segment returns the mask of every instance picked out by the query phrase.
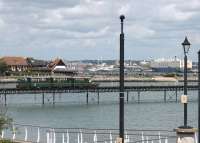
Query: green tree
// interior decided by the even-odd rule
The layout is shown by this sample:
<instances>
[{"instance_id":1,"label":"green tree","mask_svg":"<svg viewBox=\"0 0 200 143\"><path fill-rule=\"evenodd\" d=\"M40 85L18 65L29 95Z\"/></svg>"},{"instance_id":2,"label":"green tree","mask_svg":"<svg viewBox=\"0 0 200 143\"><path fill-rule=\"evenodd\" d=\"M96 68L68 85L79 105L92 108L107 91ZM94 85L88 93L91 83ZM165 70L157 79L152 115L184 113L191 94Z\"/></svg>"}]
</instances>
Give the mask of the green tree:
<instances>
[{"instance_id":1,"label":"green tree","mask_svg":"<svg viewBox=\"0 0 200 143\"><path fill-rule=\"evenodd\" d=\"M7 111L7 107L5 106L1 97L1 94L0 97L0 132L4 129L6 129L10 127L11 127L12 122L12 118L11 118L6 115Z\"/></svg>"},{"instance_id":2,"label":"green tree","mask_svg":"<svg viewBox=\"0 0 200 143\"><path fill-rule=\"evenodd\" d=\"M12 122L12 119L9 117L4 115L0 115L0 131L3 131L1 130L6 129L10 127Z\"/></svg>"},{"instance_id":3,"label":"green tree","mask_svg":"<svg viewBox=\"0 0 200 143\"><path fill-rule=\"evenodd\" d=\"M4 75L7 70L8 72L8 67L5 62L1 61L0 62L0 75Z\"/></svg>"}]
</instances>

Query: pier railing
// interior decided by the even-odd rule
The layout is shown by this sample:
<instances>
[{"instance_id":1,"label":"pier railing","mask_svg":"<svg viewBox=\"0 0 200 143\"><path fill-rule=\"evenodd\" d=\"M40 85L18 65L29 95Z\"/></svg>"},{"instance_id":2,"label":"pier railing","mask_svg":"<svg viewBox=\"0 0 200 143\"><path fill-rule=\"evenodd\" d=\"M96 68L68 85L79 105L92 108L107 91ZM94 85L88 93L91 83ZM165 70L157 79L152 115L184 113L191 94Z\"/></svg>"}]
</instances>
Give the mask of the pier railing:
<instances>
[{"instance_id":1,"label":"pier railing","mask_svg":"<svg viewBox=\"0 0 200 143\"><path fill-rule=\"evenodd\" d=\"M30 142L41 143L116 143L116 141L119 135L119 133L117 129L98 129L76 128L54 128L41 126L25 125L17 124L13 124L11 129L7 129L2 131L0 135L0 138L13 140L14 141ZM125 132L125 143L172 143L176 141L176 134L174 131L164 130L140 130L126 129Z\"/></svg>"}]
</instances>

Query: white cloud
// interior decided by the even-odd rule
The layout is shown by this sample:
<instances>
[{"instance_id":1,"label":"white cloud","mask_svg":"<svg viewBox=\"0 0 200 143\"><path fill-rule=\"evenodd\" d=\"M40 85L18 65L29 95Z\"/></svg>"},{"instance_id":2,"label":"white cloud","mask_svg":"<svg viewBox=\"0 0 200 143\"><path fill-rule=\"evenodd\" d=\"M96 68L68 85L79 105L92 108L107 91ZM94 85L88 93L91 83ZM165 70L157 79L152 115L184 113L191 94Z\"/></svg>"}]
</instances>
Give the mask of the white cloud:
<instances>
[{"instance_id":1,"label":"white cloud","mask_svg":"<svg viewBox=\"0 0 200 143\"><path fill-rule=\"evenodd\" d=\"M189 11L182 11L179 9L178 8L176 4L170 4L166 6L160 8L159 15L160 15L160 19L166 21L185 21L191 19L195 14L195 12Z\"/></svg>"},{"instance_id":2,"label":"white cloud","mask_svg":"<svg viewBox=\"0 0 200 143\"><path fill-rule=\"evenodd\" d=\"M96 44L94 41L94 40L89 39L85 39L82 46L84 47L82 48L95 48Z\"/></svg>"},{"instance_id":3,"label":"white cloud","mask_svg":"<svg viewBox=\"0 0 200 143\"><path fill-rule=\"evenodd\" d=\"M1 29L5 28L6 25L3 19L0 18L0 29Z\"/></svg>"},{"instance_id":4,"label":"white cloud","mask_svg":"<svg viewBox=\"0 0 200 143\"><path fill-rule=\"evenodd\" d=\"M128 14L130 9L130 5L129 4L125 4L124 6L123 4L119 10L118 15L124 14L124 15Z\"/></svg>"},{"instance_id":5,"label":"white cloud","mask_svg":"<svg viewBox=\"0 0 200 143\"><path fill-rule=\"evenodd\" d=\"M94 59L98 53L95 56L95 51L102 50L102 54L112 55L114 50L110 50L110 53L101 49L101 47L105 47L108 49L115 49L119 43L118 42L120 27L119 14L125 14L126 18L124 27L127 41L126 48L131 52L132 45L127 42L134 40L134 44L142 49L149 48L148 46L157 47L162 47L163 41L173 38L173 42L184 36L188 32L194 44L199 44L199 35L195 34L200 32L199 24L200 6L200 0L192 0L188 1L184 0L122 0L55 0L17 0L0 0L0 40L1 46L0 48L5 47L6 50L1 53L24 53L27 46L28 47L36 48L31 54L35 51L35 55L37 55L43 57L43 53L38 52L40 47L46 49L55 48L57 51L56 55L63 54L63 51L67 47L79 47L79 51L74 51L74 53L81 51L81 47L95 47L90 49L95 49L91 55ZM46 57L53 56L54 52L52 52L50 56L47 52ZM19 47L24 47L23 50L17 49ZM150 43L145 43L144 41L152 42ZM27 47L27 53L30 51ZM158 40L151 40L155 38ZM61 47L65 48L60 50Z\"/></svg>"},{"instance_id":6,"label":"white cloud","mask_svg":"<svg viewBox=\"0 0 200 143\"><path fill-rule=\"evenodd\" d=\"M3 6L3 2L0 0L0 10Z\"/></svg>"},{"instance_id":7,"label":"white cloud","mask_svg":"<svg viewBox=\"0 0 200 143\"><path fill-rule=\"evenodd\" d=\"M198 33L194 33L190 35L189 35L191 39L192 44L196 44L194 45L199 44L200 44L200 34Z\"/></svg>"},{"instance_id":8,"label":"white cloud","mask_svg":"<svg viewBox=\"0 0 200 143\"><path fill-rule=\"evenodd\" d=\"M181 5L177 6L179 7L183 10L199 11L200 11L199 7L200 9L200 1L198 0L191 0L189 1L181 1L183 2L179 4Z\"/></svg>"},{"instance_id":9,"label":"white cloud","mask_svg":"<svg viewBox=\"0 0 200 143\"><path fill-rule=\"evenodd\" d=\"M137 24L138 25L134 24L136 25L128 25L125 32L127 32L127 35L133 38L141 39L151 37L155 35L156 33L155 31L145 26Z\"/></svg>"},{"instance_id":10,"label":"white cloud","mask_svg":"<svg viewBox=\"0 0 200 143\"><path fill-rule=\"evenodd\" d=\"M102 16L104 13L106 9L104 8L106 7L104 2L102 1L98 1L84 0L79 3L79 4L72 7L63 7L51 10L51 9L46 11L47 20L48 19L52 19L52 21L61 19L66 18L69 20L72 20L78 18L82 18L80 19L91 17Z\"/></svg>"},{"instance_id":11,"label":"white cloud","mask_svg":"<svg viewBox=\"0 0 200 143\"><path fill-rule=\"evenodd\" d=\"M108 34L109 27L104 27L104 28L97 31L82 32L71 31L67 31L68 34L67 35L71 36L73 38L97 38L105 36L107 34Z\"/></svg>"}]
</instances>

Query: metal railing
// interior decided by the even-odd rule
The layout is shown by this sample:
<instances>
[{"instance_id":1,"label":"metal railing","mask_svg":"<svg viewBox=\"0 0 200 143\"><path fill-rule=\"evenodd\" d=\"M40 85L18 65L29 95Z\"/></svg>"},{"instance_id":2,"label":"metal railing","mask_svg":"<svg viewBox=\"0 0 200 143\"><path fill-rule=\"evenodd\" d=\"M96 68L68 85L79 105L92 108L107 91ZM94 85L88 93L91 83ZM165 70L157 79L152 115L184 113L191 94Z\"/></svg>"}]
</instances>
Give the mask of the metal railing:
<instances>
[{"instance_id":1,"label":"metal railing","mask_svg":"<svg viewBox=\"0 0 200 143\"><path fill-rule=\"evenodd\" d=\"M17 124L13 124L11 129L7 129L2 131L0 134L0 138L13 140L14 141L32 142L39 143L116 143L116 141L119 135L119 133L118 129L98 129L76 128L54 128L41 126L27 125ZM171 143L176 142L176 134L174 131L164 130L138 130L126 129L124 138L125 136L124 142L127 143Z\"/></svg>"}]
</instances>

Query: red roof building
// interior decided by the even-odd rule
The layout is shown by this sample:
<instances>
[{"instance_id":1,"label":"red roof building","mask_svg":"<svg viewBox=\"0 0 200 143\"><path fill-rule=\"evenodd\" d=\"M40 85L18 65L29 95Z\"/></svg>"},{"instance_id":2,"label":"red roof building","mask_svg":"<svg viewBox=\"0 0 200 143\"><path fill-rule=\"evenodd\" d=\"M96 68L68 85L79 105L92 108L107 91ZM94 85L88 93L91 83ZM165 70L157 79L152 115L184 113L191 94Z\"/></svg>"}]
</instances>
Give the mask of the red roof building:
<instances>
[{"instance_id":1,"label":"red roof building","mask_svg":"<svg viewBox=\"0 0 200 143\"><path fill-rule=\"evenodd\" d=\"M10 69L12 71L20 71L18 72L22 71L26 71L29 67L27 60L27 58L23 57L2 57L0 60L1 60L6 63L6 64Z\"/></svg>"}]
</instances>

